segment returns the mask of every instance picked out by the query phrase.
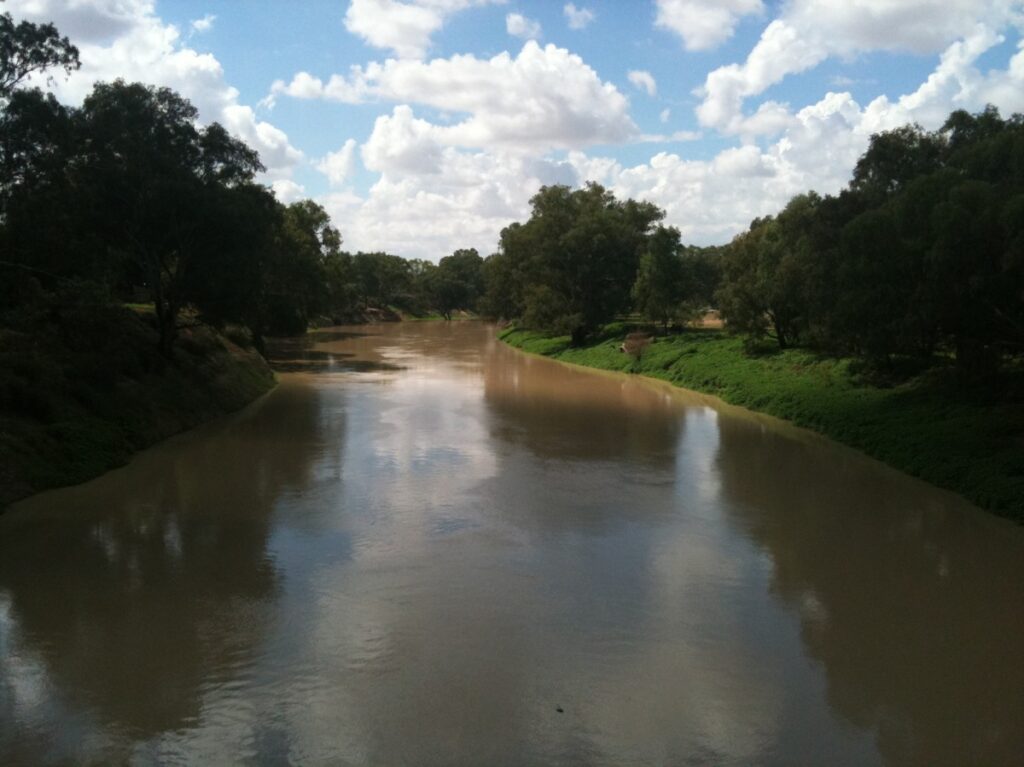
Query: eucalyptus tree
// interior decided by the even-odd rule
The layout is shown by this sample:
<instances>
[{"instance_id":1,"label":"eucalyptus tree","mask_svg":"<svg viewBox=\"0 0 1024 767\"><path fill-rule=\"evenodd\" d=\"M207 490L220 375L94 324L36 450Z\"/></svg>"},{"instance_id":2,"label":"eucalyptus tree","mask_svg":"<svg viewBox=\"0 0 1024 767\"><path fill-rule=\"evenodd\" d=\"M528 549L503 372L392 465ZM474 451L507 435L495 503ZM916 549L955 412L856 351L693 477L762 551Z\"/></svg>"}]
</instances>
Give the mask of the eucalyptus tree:
<instances>
[{"instance_id":1,"label":"eucalyptus tree","mask_svg":"<svg viewBox=\"0 0 1024 767\"><path fill-rule=\"evenodd\" d=\"M161 352L170 356L178 328L178 316L188 299L189 272L200 261L211 256L210 247L220 221L208 214L219 190L252 182L255 173L263 169L256 152L215 124L202 128L197 126L198 112L190 102L172 90L118 80L112 83L98 83L84 102L80 115L82 184L93 225L109 253L123 263L129 280L144 287L155 308Z\"/></svg>"},{"instance_id":2,"label":"eucalyptus tree","mask_svg":"<svg viewBox=\"0 0 1024 767\"><path fill-rule=\"evenodd\" d=\"M635 307L647 318L662 325L665 330L671 321L676 318L685 299L686 290L684 268L681 253L680 232L673 227L659 227L651 235L648 245L641 255L637 274L632 293Z\"/></svg>"},{"instance_id":3,"label":"eucalyptus tree","mask_svg":"<svg viewBox=\"0 0 1024 767\"><path fill-rule=\"evenodd\" d=\"M431 304L446 320L450 320L454 310L473 310L483 290L483 260L475 249L459 249L452 254L441 259L436 269L431 272L429 279L429 289Z\"/></svg>"},{"instance_id":4,"label":"eucalyptus tree","mask_svg":"<svg viewBox=\"0 0 1024 767\"><path fill-rule=\"evenodd\" d=\"M12 269L35 269L38 275L46 273L38 262L40 255L53 252L59 232L66 231L62 223L66 209L57 202L71 143L70 112L58 103L54 97L35 88L23 88L31 75L62 68L68 75L80 66L78 49L51 24L36 24L26 21L16 23L8 12L0 16L0 254L5 284L16 282ZM19 208L22 214L12 218L12 207Z\"/></svg>"},{"instance_id":5,"label":"eucalyptus tree","mask_svg":"<svg viewBox=\"0 0 1024 767\"><path fill-rule=\"evenodd\" d=\"M31 75L58 68L69 74L80 67L79 52L67 37L62 37L53 24L40 24L24 21L15 24L10 13L2 13L0 17L0 100L6 99Z\"/></svg>"},{"instance_id":6,"label":"eucalyptus tree","mask_svg":"<svg viewBox=\"0 0 1024 767\"><path fill-rule=\"evenodd\" d=\"M566 333L577 346L595 329L629 307L631 288L637 271L640 255L655 224L665 216L654 204L629 200L623 202L599 185L592 183L577 191L561 185L544 187L531 199L532 213L527 223L508 227L502 231L500 246L505 258L510 259L510 272L522 275L523 322L540 329Z\"/></svg>"}]
</instances>

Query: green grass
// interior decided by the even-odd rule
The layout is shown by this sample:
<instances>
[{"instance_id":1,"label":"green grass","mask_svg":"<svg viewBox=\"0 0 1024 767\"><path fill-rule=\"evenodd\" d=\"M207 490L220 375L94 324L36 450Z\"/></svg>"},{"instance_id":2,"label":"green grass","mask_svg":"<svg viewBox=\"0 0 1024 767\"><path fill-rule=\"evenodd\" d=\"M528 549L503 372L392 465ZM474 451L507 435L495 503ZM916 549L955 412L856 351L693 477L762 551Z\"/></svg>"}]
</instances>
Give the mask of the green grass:
<instances>
[{"instance_id":1,"label":"green grass","mask_svg":"<svg viewBox=\"0 0 1024 767\"><path fill-rule=\"evenodd\" d=\"M638 361L619 351L626 329L621 325L612 325L582 348L570 348L568 337L550 337L524 329L508 328L498 336L511 346L570 363L659 378L681 387L712 394L730 403L779 417L858 449L898 469L958 493L985 509L1024 523L1024 401L1019 370L1004 381L998 391L963 390L945 371L934 371L891 387L879 387L864 381L852 372L850 360L823 357L798 349L752 356L744 352L743 341L717 330L693 330L655 339Z\"/></svg>"},{"instance_id":2,"label":"green grass","mask_svg":"<svg viewBox=\"0 0 1024 767\"><path fill-rule=\"evenodd\" d=\"M215 417L241 408L274 386L274 376L259 354L241 347L207 327L183 331L172 361L160 356L151 315L129 306L58 306L31 320L0 326L0 510L16 499L43 489L81 482L126 462L135 451Z\"/></svg>"}]
</instances>

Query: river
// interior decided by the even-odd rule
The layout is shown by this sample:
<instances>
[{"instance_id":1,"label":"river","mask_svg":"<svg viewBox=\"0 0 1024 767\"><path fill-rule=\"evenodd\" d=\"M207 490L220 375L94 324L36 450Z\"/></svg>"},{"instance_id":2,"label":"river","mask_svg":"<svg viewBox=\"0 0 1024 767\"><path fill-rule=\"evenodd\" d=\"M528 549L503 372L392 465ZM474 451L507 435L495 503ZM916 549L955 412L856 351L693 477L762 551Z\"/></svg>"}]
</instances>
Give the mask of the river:
<instances>
[{"instance_id":1,"label":"river","mask_svg":"<svg viewBox=\"0 0 1024 767\"><path fill-rule=\"evenodd\" d=\"M246 410L158 445L91 483L36 495L0 517L0 764L164 764L1019 765L1024 754L1024 530L808 432L646 380L582 370L508 349L481 323L409 323L330 329L276 348L280 386Z\"/></svg>"}]
</instances>

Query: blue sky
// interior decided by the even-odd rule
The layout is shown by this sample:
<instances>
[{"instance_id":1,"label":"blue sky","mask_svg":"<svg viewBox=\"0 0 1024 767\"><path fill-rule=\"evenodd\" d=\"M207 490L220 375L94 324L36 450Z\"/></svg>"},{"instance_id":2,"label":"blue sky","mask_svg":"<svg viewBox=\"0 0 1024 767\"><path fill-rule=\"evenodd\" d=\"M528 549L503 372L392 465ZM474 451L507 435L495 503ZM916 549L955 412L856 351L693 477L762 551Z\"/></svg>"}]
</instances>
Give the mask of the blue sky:
<instances>
[{"instance_id":1,"label":"blue sky","mask_svg":"<svg viewBox=\"0 0 1024 767\"><path fill-rule=\"evenodd\" d=\"M218 120L259 150L269 170L263 179L285 202L309 196L327 207L351 249L380 250L435 260L462 246L493 252L501 227L529 216L529 199L542 184L598 181L621 195L647 199L661 206L689 243L724 243L756 216L774 212L800 191L837 192L873 133L913 120L934 129L953 108L976 110L993 102L1006 114L1024 110L1024 0L641 0L560 2L533 0L364 0L321 2L238 0L9 0L3 5L18 18L54 21L82 50L83 70L54 86L60 98L76 104L96 80L120 77L174 87L196 103L203 121Z\"/></svg>"}]
</instances>

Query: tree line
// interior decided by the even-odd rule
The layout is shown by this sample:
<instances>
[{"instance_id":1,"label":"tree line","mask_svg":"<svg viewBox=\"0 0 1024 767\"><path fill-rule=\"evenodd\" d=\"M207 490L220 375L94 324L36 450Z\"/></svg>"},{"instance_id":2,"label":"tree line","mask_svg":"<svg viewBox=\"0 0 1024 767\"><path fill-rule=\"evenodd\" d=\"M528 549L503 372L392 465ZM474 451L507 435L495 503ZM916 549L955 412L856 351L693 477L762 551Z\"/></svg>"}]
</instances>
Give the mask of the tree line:
<instances>
[{"instance_id":1,"label":"tree line","mask_svg":"<svg viewBox=\"0 0 1024 767\"><path fill-rule=\"evenodd\" d=\"M499 252L485 261L483 308L494 316L516 317L527 327L569 335L577 345L603 324L632 311L664 327L714 305L730 330L748 337L751 348L766 340L782 349L798 346L861 359L873 370L888 371L950 359L968 377L985 377L1024 352L1024 115L1003 119L994 107L975 114L956 110L937 132L910 125L873 135L846 188L836 195L799 194L779 214L758 219L723 248L682 246L678 230L661 225L665 213L649 203L619 200L595 183L575 191L563 186L544 187L533 199L531 219L502 230Z\"/></svg>"},{"instance_id":2,"label":"tree line","mask_svg":"<svg viewBox=\"0 0 1024 767\"><path fill-rule=\"evenodd\" d=\"M497 252L483 260L473 249L458 250L436 263L381 253L347 253L325 210L310 199L285 205L254 179L263 169L257 153L216 123L200 128L195 107L170 89L120 81L97 84L78 109L61 105L50 93L21 85L34 72L77 69L78 51L50 25L18 24L3 13L0 26L0 316L59 290L87 291L110 300L152 303L162 349L169 354L183 321L247 326L259 349L266 335L301 333L312 322L353 320L391 309L450 316L461 308L569 337L578 345L614 318L636 313L667 330L717 306L728 328L751 339L858 357L878 369L951 357L964 374L985 376L1024 352L1024 116L1003 119L992 106L977 114L955 111L937 132L910 125L873 135L846 188L836 195L797 194L779 214L758 219L724 247L684 246L677 228L663 225L664 211L649 202L619 199L599 185L542 187L532 199L530 218L502 229Z\"/></svg>"},{"instance_id":3,"label":"tree line","mask_svg":"<svg viewBox=\"0 0 1024 767\"><path fill-rule=\"evenodd\" d=\"M302 333L312 321L345 321L384 307L421 313L434 310L449 318L455 310L472 307L482 289L482 260L474 250L459 250L435 264L381 253L346 253L325 209L309 199L285 205L254 178L264 169L256 152L216 123L200 128L196 107L171 89L126 82L98 83L79 108L64 106L50 93L22 86L31 74L51 70L73 71L79 67L78 49L51 24L14 23L9 13L0 15L0 242L0 321L10 324L59 299L152 304L161 350L170 356L180 330L190 322L247 326L258 349L267 335Z\"/></svg>"},{"instance_id":4,"label":"tree line","mask_svg":"<svg viewBox=\"0 0 1024 767\"><path fill-rule=\"evenodd\" d=\"M794 197L778 215L757 219L724 250L719 301L723 316L734 330L774 341L779 347L800 346L859 357L883 371L905 361L923 363L951 355L958 369L969 377L987 376L1024 351L1024 115L1003 119L992 106L977 114L955 110L937 132L910 125L874 135L855 168L851 182L838 195L822 197L812 192Z\"/></svg>"},{"instance_id":5,"label":"tree line","mask_svg":"<svg viewBox=\"0 0 1024 767\"><path fill-rule=\"evenodd\" d=\"M576 191L561 185L543 187L531 200L532 212L528 222L511 224L501 232L498 252L484 261L484 293L479 304L484 313L493 317L516 318L527 327L570 336L573 344L580 344L603 325L622 314L636 311L667 328L670 323L687 321L712 303L718 279L719 249L682 246L678 229L661 225L665 212L649 202L621 201L599 184L591 183Z\"/></svg>"}]
</instances>

